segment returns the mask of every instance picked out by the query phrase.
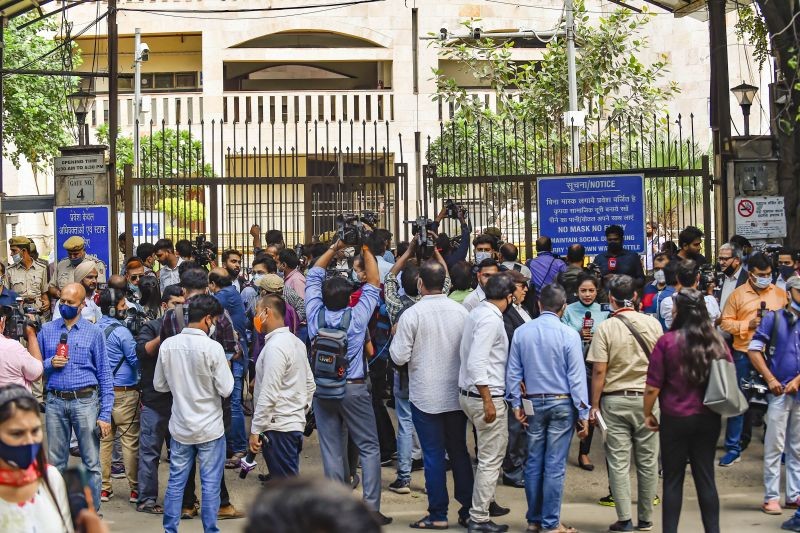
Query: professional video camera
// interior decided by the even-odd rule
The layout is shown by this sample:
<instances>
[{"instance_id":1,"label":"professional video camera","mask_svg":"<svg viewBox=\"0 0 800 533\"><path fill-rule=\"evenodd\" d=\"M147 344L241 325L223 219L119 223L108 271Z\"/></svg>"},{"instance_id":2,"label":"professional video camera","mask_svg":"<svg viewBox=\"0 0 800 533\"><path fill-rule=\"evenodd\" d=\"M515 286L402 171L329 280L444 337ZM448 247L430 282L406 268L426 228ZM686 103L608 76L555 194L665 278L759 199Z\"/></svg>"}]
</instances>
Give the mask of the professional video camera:
<instances>
[{"instance_id":1,"label":"professional video camera","mask_svg":"<svg viewBox=\"0 0 800 533\"><path fill-rule=\"evenodd\" d=\"M412 225L412 233L416 241L416 248L417 258L421 260L428 260L433 254L435 243L433 239L428 234L429 231L434 231L435 225L434 221L423 217L419 217L413 221L405 221L405 223Z\"/></svg>"},{"instance_id":2,"label":"professional video camera","mask_svg":"<svg viewBox=\"0 0 800 533\"><path fill-rule=\"evenodd\" d=\"M145 311L132 307L127 309L126 318L124 322L125 327L129 330L135 338L140 332L143 326L150 318Z\"/></svg>"},{"instance_id":3,"label":"professional video camera","mask_svg":"<svg viewBox=\"0 0 800 533\"><path fill-rule=\"evenodd\" d=\"M465 219L468 217L467 210L464 206L458 204L452 199L446 199L444 203L445 213L446 218L453 219L458 219L460 214Z\"/></svg>"},{"instance_id":4,"label":"professional video camera","mask_svg":"<svg viewBox=\"0 0 800 533\"><path fill-rule=\"evenodd\" d=\"M716 271L715 266L711 264L704 264L699 267L699 271L700 277L698 285L698 290L705 293L710 285L721 286L719 277L720 277L721 272Z\"/></svg>"},{"instance_id":5,"label":"professional video camera","mask_svg":"<svg viewBox=\"0 0 800 533\"><path fill-rule=\"evenodd\" d=\"M3 306L3 313L6 317L6 323L3 335L8 338L13 338L18 340L22 340L26 338L25 329L28 325L33 326L38 333L41 326L41 322L39 316L39 312L34 306L25 306L23 298L17 297L15 306Z\"/></svg>"},{"instance_id":6,"label":"professional video camera","mask_svg":"<svg viewBox=\"0 0 800 533\"><path fill-rule=\"evenodd\" d=\"M751 409L762 413L766 412L768 403L767 396L769 389L762 376L756 370L751 370L750 374L742 379L740 386L743 393L748 400Z\"/></svg>"},{"instance_id":7,"label":"professional video camera","mask_svg":"<svg viewBox=\"0 0 800 533\"><path fill-rule=\"evenodd\" d=\"M206 240L205 233L197 236L192 246L192 253L193 259L199 266L203 267L212 261L216 260L217 254L217 246L213 243Z\"/></svg>"},{"instance_id":8,"label":"professional video camera","mask_svg":"<svg viewBox=\"0 0 800 533\"><path fill-rule=\"evenodd\" d=\"M363 211L361 216L351 213L345 213L336 217L336 236L346 244L351 246L360 247L364 242L371 230L374 229L378 222L378 214L372 211Z\"/></svg>"}]
</instances>

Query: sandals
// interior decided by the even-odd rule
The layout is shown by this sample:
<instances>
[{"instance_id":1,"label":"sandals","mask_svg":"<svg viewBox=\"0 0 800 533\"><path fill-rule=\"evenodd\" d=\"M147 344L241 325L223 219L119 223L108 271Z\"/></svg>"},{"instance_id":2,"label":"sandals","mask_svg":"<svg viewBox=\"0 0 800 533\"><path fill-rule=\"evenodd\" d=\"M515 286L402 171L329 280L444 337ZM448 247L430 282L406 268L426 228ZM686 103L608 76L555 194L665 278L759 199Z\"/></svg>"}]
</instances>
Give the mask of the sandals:
<instances>
[{"instance_id":1,"label":"sandals","mask_svg":"<svg viewBox=\"0 0 800 533\"><path fill-rule=\"evenodd\" d=\"M145 504L140 504L136 506L137 512L140 512L157 515L163 515L164 511L162 506L157 504L153 504L149 505Z\"/></svg>"},{"instance_id":2,"label":"sandals","mask_svg":"<svg viewBox=\"0 0 800 533\"><path fill-rule=\"evenodd\" d=\"M409 523L409 527L413 529L440 530L445 530L449 529L449 524L441 525L437 525L431 520L429 515L417 521L410 524Z\"/></svg>"}]
</instances>

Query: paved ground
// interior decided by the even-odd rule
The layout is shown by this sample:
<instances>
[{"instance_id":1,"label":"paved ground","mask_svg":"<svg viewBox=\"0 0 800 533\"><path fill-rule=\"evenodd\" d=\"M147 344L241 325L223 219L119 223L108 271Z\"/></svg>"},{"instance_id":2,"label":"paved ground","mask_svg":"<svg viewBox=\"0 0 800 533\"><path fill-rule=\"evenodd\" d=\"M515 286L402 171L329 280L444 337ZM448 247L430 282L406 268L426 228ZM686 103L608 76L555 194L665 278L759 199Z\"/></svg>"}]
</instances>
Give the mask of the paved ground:
<instances>
[{"instance_id":1,"label":"paved ground","mask_svg":"<svg viewBox=\"0 0 800 533\"><path fill-rule=\"evenodd\" d=\"M728 469L717 468L717 481L720 493L722 532L757 532L778 531L782 521L792 516L788 510L781 516L768 516L757 510L762 500L761 469L761 443L757 442L748 449L741 462ZM562 520L583 532L602 532L617 518L613 510L594 503L607 492L606 468L602 467L591 473L578 469L575 462L577 450L574 442L567 474ZM383 483L382 512L394 518L394 523L384 531L391 532L409 532L408 523L424 515L427 506L422 472L414 472L412 482L413 494L401 496L390 492L386 486L394 480L394 468L383 468ZM157 531L161 528L160 517L135 512L134 505L119 497L126 494L126 480L112 480L117 498L103 505L103 512L113 532L137 533ZM497 499L499 503L512 509L511 514L497 521L511 525L510 531L524 532L527 507L523 490L499 486ZM238 472L227 470L226 477L233 503L245 509L261 488L254 471L246 480L238 480ZM685 500L680 530L693 533L702 531L699 510L691 475L687 473ZM316 432L306 443L301 465L302 474L313 476L322 475ZM243 530L244 520L219 522L222 532L235 532ZM182 522L181 531L198 532L203 530L199 518ZM602 448L598 439L593 447L592 458L598 466L603 464ZM160 477L162 494L167 480L167 465L163 463ZM451 505L451 530L464 531L457 526L455 510ZM654 531L660 531L661 510L657 507Z\"/></svg>"}]
</instances>

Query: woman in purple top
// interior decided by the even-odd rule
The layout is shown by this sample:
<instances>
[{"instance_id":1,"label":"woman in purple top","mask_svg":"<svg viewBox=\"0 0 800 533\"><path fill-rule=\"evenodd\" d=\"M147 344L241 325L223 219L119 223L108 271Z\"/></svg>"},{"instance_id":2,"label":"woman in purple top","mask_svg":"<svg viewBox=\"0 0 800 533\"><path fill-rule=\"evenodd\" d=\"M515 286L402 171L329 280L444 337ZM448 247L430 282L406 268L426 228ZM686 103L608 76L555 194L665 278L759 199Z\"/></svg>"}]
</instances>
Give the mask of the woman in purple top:
<instances>
[{"instance_id":1,"label":"woman in purple top","mask_svg":"<svg viewBox=\"0 0 800 533\"><path fill-rule=\"evenodd\" d=\"M677 533L682 501L686 461L689 460L698 497L705 533L719 533L719 502L714 476L714 464L716 445L721 429L721 417L705 407L703 401L712 359L731 358L728 348L709 320L702 292L685 287L676 295L675 316L671 329L658 340L650 358L644 402L645 424L653 431L660 431L660 440L663 474L663 503L662 510L663 532ZM657 398L660 404L661 414L660 424L652 412Z\"/></svg>"}]
</instances>

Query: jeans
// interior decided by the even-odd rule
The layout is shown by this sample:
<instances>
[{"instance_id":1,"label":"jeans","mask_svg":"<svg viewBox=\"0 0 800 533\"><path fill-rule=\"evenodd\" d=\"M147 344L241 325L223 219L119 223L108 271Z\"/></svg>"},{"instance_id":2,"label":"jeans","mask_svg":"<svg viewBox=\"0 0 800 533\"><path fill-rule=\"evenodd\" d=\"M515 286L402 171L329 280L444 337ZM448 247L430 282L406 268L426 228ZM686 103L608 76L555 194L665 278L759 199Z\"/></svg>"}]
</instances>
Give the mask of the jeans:
<instances>
[{"instance_id":1,"label":"jeans","mask_svg":"<svg viewBox=\"0 0 800 533\"><path fill-rule=\"evenodd\" d=\"M299 455L302 449L303 436L302 432L297 431L289 432L267 431L266 434L269 440L269 444L265 446L262 445L262 453L270 473L273 479L279 479L289 477L293 477L299 475Z\"/></svg>"},{"instance_id":2,"label":"jeans","mask_svg":"<svg viewBox=\"0 0 800 533\"><path fill-rule=\"evenodd\" d=\"M198 501L196 495L196 476L197 466L196 462L193 462L183 491L183 498L182 507L187 509L193 507ZM223 475L220 482L219 507L221 508L231 505L229 492L227 488L225 479Z\"/></svg>"},{"instance_id":3,"label":"jeans","mask_svg":"<svg viewBox=\"0 0 800 533\"><path fill-rule=\"evenodd\" d=\"M384 355L373 360L369 367L369 373L371 385L371 400L375 418L380 450L381 460L390 459L397 450L396 437L393 425L385 404L384 399L387 382L386 377L387 369L388 347L384 349Z\"/></svg>"},{"instance_id":4,"label":"jeans","mask_svg":"<svg viewBox=\"0 0 800 533\"><path fill-rule=\"evenodd\" d=\"M49 463L57 468L62 474L66 468L69 457L69 445L71 432L74 431L77 438L83 464L88 472L90 486L96 510L100 508L101 470L99 451L99 439L96 433L100 402L96 390L90 397L74 399L63 399L47 393L45 420L45 425L48 439L47 454Z\"/></svg>"},{"instance_id":5,"label":"jeans","mask_svg":"<svg viewBox=\"0 0 800 533\"><path fill-rule=\"evenodd\" d=\"M324 471L326 477L350 485L349 473L345 472L347 441L347 433L358 448L362 467L363 478L362 483L365 503L374 511L380 511L381 479L380 451L371 397L366 384L346 384L345 397L340 400L320 399L315 397L313 402ZM354 471L355 465L351 464L350 468Z\"/></svg>"},{"instance_id":6,"label":"jeans","mask_svg":"<svg viewBox=\"0 0 800 533\"><path fill-rule=\"evenodd\" d=\"M397 477L402 481L410 481L411 477L412 461L414 458L415 449L419 447L418 440L414 429L412 417L410 400L406 398L402 398L395 395L395 410L397 418L398 429L397 434Z\"/></svg>"},{"instance_id":7,"label":"jeans","mask_svg":"<svg viewBox=\"0 0 800 533\"><path fill-rule=\"evenodd\" d=\"M786 476L786 501L796 501L800 495L800 405L793 395L785 395L775 396L768 394L768 400L769 404L766 415L766 431L764 447L764 463L763 470L765 490L765 502L780 499L780 494L781 457L786 446L785 466Z\"/></svg>"},{"instance_id":8,"label":"jeans","mask_svg":"<svg viewBox=\"0 0 800 533\"><path fill-rule=\"evenodd\" d=\"M140 416L140 429L138 477L139 489L139 504L150 505L155 504L158 496L158 469L161 458L161 453L168 430L168 426L170 415L170 410L168 406L156 409L143 404Z\"/></svg>"},{"instance_id":9,"label":"jeans","mask_svg":"<svg viewBox=\"0 0 800 533\"><path fill-rule=\"evenodd\" d=\"M733 452L737 454L741 454L741 442L743 434L745 431L745 425L751 423L747 412L746 414L728 418L726 427L725 446L726 451ZM733 358L736 371L737 381L741 384L741 380L749 375L752 369L752 365L746 352L733 351ZM749 428L747 432L749 435Z\"/></svg>"},{"instance_id":10,"label":"jeans","mask_svg":"<svg viewBox=\"0 0 800 533\"><path fill-rule=\"evenodd\" d=\"M200 515L205 533L218 533L217 518L220 500L220 483L224 472L225 450L225 439L224 435L216 439L205 443L193 445L185 445L172 438L170 462L169 478L164 500L164 510L163 525L166 533L177 533L180 521L183 490L195 460L199 458L202 490L202 495Z\"/></svg>"},{"instance_id":11,"label":"jeans","mask_svg":"<svg viewBox=\"0 0 800 533\"><path fill-rule=\"evenodd\" d=\"M718 414L705 414L682 417L674 417L662 414L659 435L661 441L663 477L663 496L662 517L664 533L677 533L683 498L683 490L687 458L690 462L692 474L698 498L705 533L719 533L719 501L714 476L716 445L721 430L721 420Z\"/></svg>"},{"instance_id":12,"label":"jeans","mask_svg":"<svg viewBox=\"0 0 800 533\"><path fill-rule=\"evenodd\" d=\"M242 402L243 384L243 380L246 368L241 360L234 360L230 362L234 380L234 386L233 391L230 397L231 403L231 423L226 433L226 439L228 443L228 452L232 454L235 453L246 453L248 446L248 438L245 427L245 420Z\"/></svg>"},{"instance_id":13,"label":"jeans","mask_svg":"<svg viewBox=\"0 0 800 533\"><path fill-rule=\"evenodd\" d=\"M511 480L520 483L524 482L524 473L525 465L528 453L528 443L527 434L525 428L516 418L514 410L508 405L507 411L508 415L508 442L505 456L502 467L504 475Z\"/></svg>"},{"instance_id":14,"label":"jeans","mask_svg":"<svg viewBox=\"0 0 800 533\"><path fill-rule=\"evenodd\" d=\"M575 424L576 414L571 399L533 398L534 415L528 418L528 456L525 468L525 490L528 507L526 518L528 523L539 523L542 529L555 529L560 522L560 515L566 469L566 464L569 447Z\"/></svg>"},{"instance_id":15,"label":"jeans","mask_svg":"<svg viewBox=\"0 0 800 533\"><path fill-rule=\"evenodd\" d=\"M116 440L115 436L119 429L119 441L122 446L122 455L125 467L125 474L131 491L138 491L138 466L140 427L139 406L140 392L133 390L128 391L116 391L111 419L111 432L107 437L101 438L100 453L102 476L102 490L112 492L111 475L112 458Z\"/></svg>"},{"instance_id":16,"label":"jeans","mask_svg":"<svg viewBox=\"0 0 800 533\"><path fill-rule=\"evenodd\" d=\"M446 455L450 459L454 481L454 497L461 505L459 516L465 520L469 515L474 481L471 461L466 444L466 429L467 419L463 411L455 411L433 414L424 413L411 403L414 424L422 448L426 491L428 499L428 512L431 521L447 521L449 498L446 481Z\"/></svg>"}]
</instances>

